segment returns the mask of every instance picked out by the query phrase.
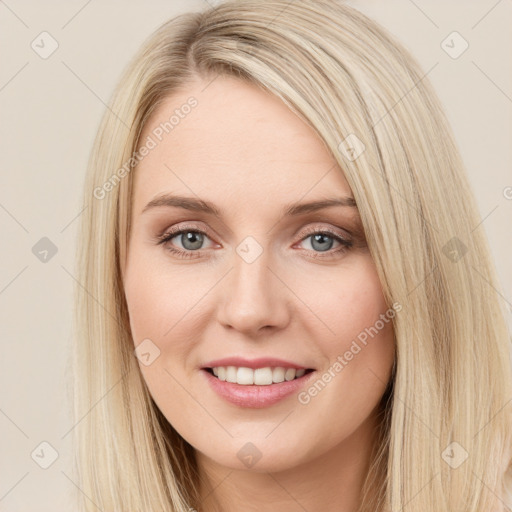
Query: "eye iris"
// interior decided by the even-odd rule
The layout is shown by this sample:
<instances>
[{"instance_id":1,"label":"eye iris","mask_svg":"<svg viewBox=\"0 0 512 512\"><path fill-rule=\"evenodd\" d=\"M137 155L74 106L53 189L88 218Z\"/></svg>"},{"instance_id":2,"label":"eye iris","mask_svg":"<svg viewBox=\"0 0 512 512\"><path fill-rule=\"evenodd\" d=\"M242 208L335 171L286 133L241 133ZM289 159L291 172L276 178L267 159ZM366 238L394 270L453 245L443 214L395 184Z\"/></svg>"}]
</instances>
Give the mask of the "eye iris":
<instances>
[{"instance_id":1,"label":"eye iris","mask_svg":"<svg viewBox=\"0 0 512 512\"><path fill-rule=\"evenodd\" d=\"M313 235L312 240L312 247L321 251L325 251L331 249L333 242L333 241L332 237L326 234L320 234L322 233ZM327 238L329 243L327 243L327 248L325 244L320 243L320 246L316 246L314 245L318 242L324 242Z\"/></svg>"},{"instance_id":2,"label":"eye iris","mask_svg":"<svg viewBox=\"0 0 512 512\"><path fill-rule=\"evenodd\" d=\"M175 234L175 238L179 236L184 249L193 251L201 248L204 240L204 234L198 231L191 230ZM311 244L314 250L317 250L321 252L329 251L333 245L335 237L334 237L328 233L316 233L309 236L312 240Z\"/></svg>"},{"instance_id":3,"label":"eye iris","mask_svg":"<svg viewBox=\"0 0 512 512\"><path fill-rule=\"evenodd\" d=\"M181 235L181 241L184 248L191 250L198 249L201 247L203 240L203 235L200 233L191 231L187 231ZM192 243L192 246L187 244Z\"/></svg>"}]
</instances>

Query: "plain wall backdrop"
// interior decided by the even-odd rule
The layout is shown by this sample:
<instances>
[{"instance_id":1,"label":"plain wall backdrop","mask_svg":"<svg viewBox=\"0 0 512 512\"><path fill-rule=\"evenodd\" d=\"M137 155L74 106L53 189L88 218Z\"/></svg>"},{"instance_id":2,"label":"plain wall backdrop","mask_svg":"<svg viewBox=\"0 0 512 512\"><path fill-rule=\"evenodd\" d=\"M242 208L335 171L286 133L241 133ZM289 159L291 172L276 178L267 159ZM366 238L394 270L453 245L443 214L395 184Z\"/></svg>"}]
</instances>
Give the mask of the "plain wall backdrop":
<instances>
[{"instance_id":1,"label":"plain wall backdrop","mask_svg":"<svg viewBox=\"0 0 512 512\"><path fill-rule=\"evenodd\" d=\"M1 132L0 223L2 247L0 254L0 322L1 328L0 391L0 511L19 512L66 511L75 510L71 496L77 491L70 468L72 432L88 420L86 416L75 426L70 416L68 355L72 342L72 295L77 219L87 204L82 204L81 195L88 155L103 111L123 68L146 37L164 21L181 12L206 8L206 0L100 1L96 0L46 1L0 0L0 92ZM478 201L482 223L474 229L484 229L488 235L503 290L497 290L510 309L512 300L512 137L512 2L508 0L451 1L441 0L355 0L347 2L387 27L416 57L434 86L446 110ZM454 59L467 44L467 49Z\"/></svg>"}]
</instances>

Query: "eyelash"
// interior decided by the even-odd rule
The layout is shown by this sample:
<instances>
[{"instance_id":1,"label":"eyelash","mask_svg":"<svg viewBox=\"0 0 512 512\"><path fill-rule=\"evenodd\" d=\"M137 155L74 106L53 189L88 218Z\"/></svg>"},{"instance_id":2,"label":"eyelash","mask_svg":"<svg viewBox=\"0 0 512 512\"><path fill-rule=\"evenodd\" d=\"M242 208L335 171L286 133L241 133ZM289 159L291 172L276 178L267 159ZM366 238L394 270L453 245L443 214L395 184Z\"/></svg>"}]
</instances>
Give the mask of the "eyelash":
<instances>
[{"instance_id":1,"label":"eyelash","mask_svg":"<svg viewBox=\"0 0 512 512\"><path fill-rule=\"evenodd\" d=\"M325 251L325 253L313 251L312 257L315 258L327 259L339 253L343 253L348 250L353 246L353 242L328 229L323 230L311 228L312 229L307 229L300 241L301 242L314 235L318 234L327 235L333 238L342 245L338 248L333 250ZM163 245L179 235L190 232L197 233L208 236L205 232L199 229L190 227L184 227L169 231L156 237L156 243L159 245ZM187 259L200 257L202 252L201 250L183 250L168 246L167 250L180 258Z\"/></svg>"}]
</instances>

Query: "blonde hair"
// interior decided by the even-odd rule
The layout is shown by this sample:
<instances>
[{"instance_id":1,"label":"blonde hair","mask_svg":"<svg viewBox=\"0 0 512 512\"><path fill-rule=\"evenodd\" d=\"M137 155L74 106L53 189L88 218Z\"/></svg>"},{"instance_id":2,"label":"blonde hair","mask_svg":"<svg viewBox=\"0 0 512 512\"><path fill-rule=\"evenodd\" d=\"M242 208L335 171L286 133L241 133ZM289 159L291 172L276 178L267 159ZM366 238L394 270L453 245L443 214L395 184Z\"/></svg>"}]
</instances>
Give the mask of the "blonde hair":
<instances>
[{"instance_id":1,"label":"blonde hair","mask_svg":"<svg viewBox=\"0 0 512 512\"><path fill-rule=\"evenodd\" d=\"M278 97L317 132L342 169L354 195L387 302L403 306L393 320L396 344L396 368L382 403L382 422L359 512L391 510L405 512L478 512L499 510L505 495L505 472L511 462L511 383L510 337L485 236L450 127L428 79L408 52L378 25L353 8L329 0L233 0L202 12L186 13L166 22L148 39L125 72L103 118L93 147L84 188L86 208L81 219L77 265L75 377L76 461L81 511L188 511L190 506L200 510L198 470L193 449L169 424L152 399L143 380L134 351L123 288L122 270L129 236L134 159L142 129L163 100L198 77L209 80L226 75L249 81ZM353 141L363 151L357 158L347 148Z\"/></svg>"}]
</instances>

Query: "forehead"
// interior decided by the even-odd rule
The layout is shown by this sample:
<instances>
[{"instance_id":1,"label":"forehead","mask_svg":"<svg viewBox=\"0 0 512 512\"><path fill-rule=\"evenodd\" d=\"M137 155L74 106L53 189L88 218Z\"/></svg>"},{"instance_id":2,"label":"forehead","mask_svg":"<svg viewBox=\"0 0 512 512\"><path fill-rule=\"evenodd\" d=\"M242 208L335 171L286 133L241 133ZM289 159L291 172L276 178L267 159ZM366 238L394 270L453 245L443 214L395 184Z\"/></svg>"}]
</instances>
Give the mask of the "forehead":
<instances>
[{"instance_id":1,"label":"forehead","mask_svg":"<svg viewBox=\"0 0 512 512\"><path fill-rule=\"evenodd\" d=\"M134 211L139 213L148 201L158 193L170 191L192 193L201 197L232 196L243 196L249 203L252 199L257 205L264 197L266 205L274 199L284 202L299 198L310 191L320 195L335 192L346 195L351 193L341 170L316 132L287 107L282 100L251 83L234 78L218 77L211 81L197 81L166 99L155 112L144 128L141 138L141 145L151 137L156 144L138 165L135 172ZM195 99L195 107L188 106L190 97Z\"/></svg>"}]
</instances>

